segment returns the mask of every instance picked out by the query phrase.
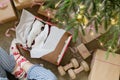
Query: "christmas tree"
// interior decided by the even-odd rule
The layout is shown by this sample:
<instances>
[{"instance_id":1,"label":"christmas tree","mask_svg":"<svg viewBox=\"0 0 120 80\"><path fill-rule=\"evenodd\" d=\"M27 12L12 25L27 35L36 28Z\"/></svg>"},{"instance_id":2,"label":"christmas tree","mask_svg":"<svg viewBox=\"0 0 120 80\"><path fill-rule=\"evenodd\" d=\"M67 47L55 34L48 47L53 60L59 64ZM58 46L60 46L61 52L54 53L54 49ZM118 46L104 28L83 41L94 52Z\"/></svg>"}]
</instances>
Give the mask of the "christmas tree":
<instances>
[{"instance_id":1,"label":"christmas tree","mask_svg":"<svg viewBox=\"0 0 120 80\"><path fill-rule=\"evenodd\" d=\"M85 35L84 28L89 27L92 23L97 34L98 30L98 27L103 26L104 28L107 32L105 35L103 35L99 41L100 41L100 44L104 45L108 50L108 51L112 52L116 52L120 47L120 0L46 0L46 2L45 6L48 7L53 8L51 9L56 9L57 11L55 18L54 17L53 21L58 21L58 23L64 25L67 31L68 30L74 29L73 41L75 42L78 36L78 31L81 30L83 34L84 35Z\"/></svg>"}]
</instances>

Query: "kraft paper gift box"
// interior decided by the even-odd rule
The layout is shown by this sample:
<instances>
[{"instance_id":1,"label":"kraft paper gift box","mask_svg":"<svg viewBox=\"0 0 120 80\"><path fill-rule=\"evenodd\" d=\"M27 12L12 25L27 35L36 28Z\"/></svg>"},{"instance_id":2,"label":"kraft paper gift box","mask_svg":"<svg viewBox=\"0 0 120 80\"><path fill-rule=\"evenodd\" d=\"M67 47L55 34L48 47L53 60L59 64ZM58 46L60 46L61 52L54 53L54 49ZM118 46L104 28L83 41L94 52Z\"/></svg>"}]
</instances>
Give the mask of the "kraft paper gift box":
<instances>
[{"instance_id":1,"label":"kraft paper gift box","mask_svg":"<svg viewBox=\"0 0 120 80\"><path fill-rule=\"evenodd\" d=\"M13 0L15 7L19 10L25 8L31 7L36 3L40 3L44 1L45 0Z\"/></svg>"},{"instance_id":2,"label":"kraft paper gift box","mask_svg":"<svg viewBox=\"0 0 120 80\"><path fill-rule=\"evenodd\" d=\"M39 11L38 9L38 13L46 17L50 18L54 18L56 13L56 10L54 10L50 8L45 8L44 6L40 6Z\"/></svg>"},{"instance_id":3,"label":"kraft paper gift box","mask_svg":"<svg viewBox=\"0 0 120 80\"><path fill-rule=\"evenodd\" d=\"M79 33L79 35L83 43L88 43L94 40L95 39L96 39L106 32L107 31L103 28L105 27L100 26L98 27L98 31L97 33L94 26L92 27L89 26L89 27L84 28L85 34L84 36L80 28Z\"/></svg>"},{"instance_id":4,"label":"kraft paper gift box","mask_svg":"<svg viewBox=\"0 0 120 80\"><path fill-rule=\"evenodd\" d=\"M17 19L17 18L12 5L10 0L0 0L0 22L3 23L13 20Z\"/></svg>"},{"instance_id":5,"label":"kraft paper gift box","mask_svg":"<svg viewBox=\"0 0 120 80\"><path fill-rule=\"evenodd\" d=\"M119 80L120 68L120 55L118 54L117 53L114 57L112 53L108 53L110 54L107 60L105 57L106 57L106 51L100 50L98 48L94 54L94 55L91 66L91 70L90 74L88 78L88 80Z\"/></svg>"},{"instance_id":6,"label":"kraft paper gift box","mask_svg":"<svg viewBox=\"0 0 120 80\"><path fill-rule=\"evenodd\" d=\"M82 42L81 44L77 46L78 51L79 53L82 57L84 59L88 58L91 54L90 53L86 47Z\"/></svg>"},{"instance_id":7,"label":"kraft paper gift box","mask_svg":"<svg viewBox=\"0 0 120 80\"><path fill-rule=\"evenodd\" d=\"M22 45L23 47L23 49L27 49L27 53L28 51L31 58L35 58L40 59L40 58L51 63L56 64L54 65L59 65L62 59L69 44L71 40L72 36L69 32L67 32L62 29L60 29L47 22L46 22L41 19L36 17L27 11L25 10L23 10L21 18L19 23L17 27L16 28L16 43L18 43ZM45 42L44 45L46 45L46 47L42 46L44 47L38 47L38 45L36 49L32 48L31 50L28 50L26 47L26 39L27 41L26 36L27 38L26 34L28 30L29 33L28 27L29 29L33 23L36 19L42 22L43 23L48 25L51 26L50 31L48 37ZM44 51L46 50L49 50L50 49L51 50L54 45L56 45L53 50L49 52L50 51L48 51L47 55ZM62 33L59 31L65 32L63 33L62 34L61 38L56 37L58 36ZM57 41L56 43L56 38L60 40L57 40L58 42ZM36 50L37 51L33 51L34 50L32 49ZM57 34L56 32L57 29ZM40 51L42 51L43 49L43 52ZM34 52L33 54L32 51ZM43 54L42 56L40 55ZM25 26L26 25L28 26ZM56 33L53 33L54 32ZM50 37L51 36L53 37ZM49 48L48 47L49 45Z\"/></svg>"}]
</instances>

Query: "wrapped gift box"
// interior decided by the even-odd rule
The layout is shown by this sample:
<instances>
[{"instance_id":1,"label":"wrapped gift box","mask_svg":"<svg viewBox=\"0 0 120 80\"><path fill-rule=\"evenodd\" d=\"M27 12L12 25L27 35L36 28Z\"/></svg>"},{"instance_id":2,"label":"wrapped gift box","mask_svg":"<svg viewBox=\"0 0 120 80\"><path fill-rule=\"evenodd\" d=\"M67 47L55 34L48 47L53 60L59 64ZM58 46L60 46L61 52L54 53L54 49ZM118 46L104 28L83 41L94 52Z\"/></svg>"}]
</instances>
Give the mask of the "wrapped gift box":
<instances>
[{"instance_id":1,"label":"wrapped gift box","mask_svg":"<svg viewBox=\"0 0 120 80\"><path fill-rule=\"evenodd\" d=\"M47 61L56 65L59 65L63 57L68 46L70 42L72 37L70 33L66 32L61 39L58 44L55 50L52 52L40 58L42 58L42 59Z\"/></svg>"},{"instance_id":2,"label":"wrapped gift box","mask_svg":"<svg viewBox=\"0 0 120 80\"><path fill-rule=\"evenodd\" d=\"M64 55L68 45L69 45L70 41L71 41L72 35L64 30L62 29L60 29L47 22L46 22L41 19L36 17L27 11L25 10L24 9L19 23L16 29L16 39L17 43L18 43L22 45L24 50L28 50L26 51L29 52L31 58L40 58L56 65L59 65ZM28 47L24 46L26 45L26 42L27 38L26 40L27 35L25 35L28 31L29 33L28 27L29 29L35 20L38 20L45 24L49 25L50 27L49 34L45 42L44 41L44 46L42 47L40 47L36 46L36 49L35 48L35 47L30 50L26 48ZM45 54L46 51L45 50L49 50L50 48L50 51L55 44L56 46L55 45L54 50L49 52L50 53ZM58 37L56 36L60 36L58 35L62 33L60 31L64 32L60 38ZM36 50L34 53L33 55L31 52L33 49ZM59 40L57 40L59 42L56 42L56 37L57 39L59 38ZM46 55L41 56L42 53ZM54 30L52 30L52 27L54 27ZM46 47L43 47L45 46L46 44ZM40 51L42 51L43 49L43 52ZM28 21L28 25L27 23ZM51 38L50 36L51 34ZM49 45L49 49L48 47ZM28 26L25 26L26 25ZM54 32L56 33L53 33Z\"/></svg>"},{"instance_id":3,"label":"wrapped gift box","mask_svg":"<svg viewBox=\"0 0 120 80\"><path fill-rule=\"evenodd\" d=\"M118 54L117 53L114 57L112 53L108 53L110 54L108 59L104 58L106 57L106 53L108 52L101 50L96 50L96 53L95 51L91 66L91 70L88 80L119 80L120 68L120 55Z\"/></svg>"},{"instance_id":4,"label":"wrapped gift box","mask_svg":"<svg viewBox=\"0 0 120 80\"><path fill-rule=\"evenodd\" d=\"M44 1L45 0L13 0L15 7L19 10L24 8L31 7L36 3L40 3Z\"/></svg>"},{"instance_id":5,"label":"wrapped gift box","mask_svg":"<svg viewBox=\"0 0 120 80\"><path fill-rule=\"evenodd\" d=\"M82 34L84 33L82 33L80 28L79 33L79 35L83 43L88 43L94 40L95 39L96 39L106 32L107 31L103 28L105 27L100 26L98 27L98 31L97 33L94 26L92 27L87 27L83 30L85 31L85 35Z\"/></svg>"},{"instance_id":6,"label":"wrapped gift box","mask_svg":"<svg viewBox=\"0 0 120 80\"><path fill-rule=\"evenodd\" d=\"M84 59L88 58L91 54L90 53L86 47L82 42L78 47L77 45L77 48L79 52L83 59Z\"/></svg>"},{"instance_id":7,"label":"wrapped gift box","mask_svg":"<svg viewBox=\"0 0 120 80\"><path fill-rule=\"evenodd\" d=\"M50 8L45 8L44 6L40 6L39 11L38 9L38 13L46 17L50 18L54 18L55 14L56 14L56 10L54 10Z\"/></svg>"},{"instance_id":8,"label":"wrapped gift box","mask_svg":"<svg viewBox=\"0 0 120 80\"><path fill-rule=\"evenodd\" d=\"M12 5L10 1L11 0L0 0L0 5L1 3L0 10L0 21L1 23L8 22L8 21L15 20L17 18Z\"/></svg>"}]
</instances>

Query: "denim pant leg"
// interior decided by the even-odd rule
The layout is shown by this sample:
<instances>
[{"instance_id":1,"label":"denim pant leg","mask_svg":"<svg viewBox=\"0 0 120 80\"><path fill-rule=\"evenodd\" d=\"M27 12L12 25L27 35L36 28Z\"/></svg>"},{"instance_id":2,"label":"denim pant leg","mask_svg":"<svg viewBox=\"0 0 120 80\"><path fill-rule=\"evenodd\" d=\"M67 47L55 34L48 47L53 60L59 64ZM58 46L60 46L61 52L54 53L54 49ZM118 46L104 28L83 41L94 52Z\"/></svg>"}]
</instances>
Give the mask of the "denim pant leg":
<instances>
[{"instance_id":1,"label":"denim pant leg","mask_svg":"<svg viewBox=\"0 0 120 80\"><path fill-rule=\"evenodd\" d=\"M8 54L5 50L0 47L0 64L3 69L11 73L12 73L15 67L15 65L16 63L13 55L8 55Z\"/></svg>"},{"instance_id":2,"label":"denim pant leg","mask_svg":"<svg viewBox=\"0 0 120 80\"><path fill-rule=\"evenodd\" d=\"M0 77L5 78L7 77L5 70L1 67L1 64L0 67Z\"/></svg>"},{"instance_id":3,"label":"denim pant leg","mask_svg":"<svg viewBox=\"0 0 120 80\"><path fill-rule=\"evenodd\" d=\"M37 66L39 65L35 65L31 67L27 73L27 76L28 80L57 80L56 76L49 70L44 68L45 67Z\"/></svg>"}]
</instances>

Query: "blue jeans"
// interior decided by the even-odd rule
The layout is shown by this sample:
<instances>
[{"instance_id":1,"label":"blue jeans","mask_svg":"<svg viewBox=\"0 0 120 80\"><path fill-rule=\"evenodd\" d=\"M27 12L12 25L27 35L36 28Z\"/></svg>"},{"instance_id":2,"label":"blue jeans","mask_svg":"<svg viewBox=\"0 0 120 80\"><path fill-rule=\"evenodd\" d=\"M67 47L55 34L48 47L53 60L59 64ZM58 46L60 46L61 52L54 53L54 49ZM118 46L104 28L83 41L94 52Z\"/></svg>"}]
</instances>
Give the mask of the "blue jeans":
<instances>
[{"instance_id":1,"label":"blue jeans","mask_svg":"<svg viewBox=\"0 0 120 80\"><path fill-rule=\"evenodd\" d=\"M11 73L13 72L15 65L16 64L13 56L12 55L8 55L6 51L4 51L0 46L0 77L5 78L7 77L6 72L7 71ZM0 78L0 80L1 80L1 79ZM3 79L2 78L2 80L3 80Z\"/></svg>"},{"instance_id":2,"label":"blue jeans","mask_svg":"<svg viewBox=\"0 0 120 80\"><path fill-rule=\"evenodd\" d=\"M11 73L13 72L16 62L15 63L14 56L12 55L8 55L7 52L5 52L1 47L0 50L0 80L7 80L6 70L7 71ZM27 75L27 79L30 80L57 80L56 76L49 70L44 68L45 67L41 67L40 65L35 65L33 66L28 70Z\"/></svg>"},{"instance_id":3,"label":"blue jeans","mask_svg":"<svg viewBox=\"0 0 120 80\"><path fill-rule=\"evenodd\" d=\"M27 73L28 75L27 76L28 80L57 80L56 76L49 70L44 68L45 67L41 67L40 65L35 65L31 67Z\"/></svg>"}]
</instances>

